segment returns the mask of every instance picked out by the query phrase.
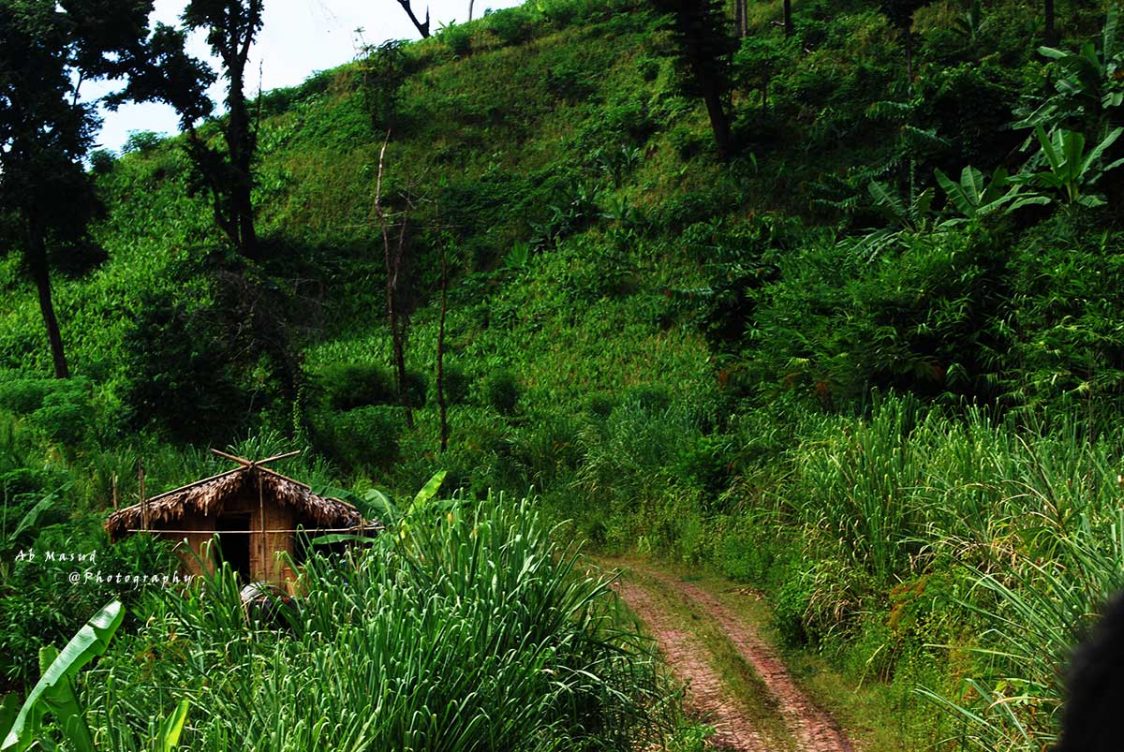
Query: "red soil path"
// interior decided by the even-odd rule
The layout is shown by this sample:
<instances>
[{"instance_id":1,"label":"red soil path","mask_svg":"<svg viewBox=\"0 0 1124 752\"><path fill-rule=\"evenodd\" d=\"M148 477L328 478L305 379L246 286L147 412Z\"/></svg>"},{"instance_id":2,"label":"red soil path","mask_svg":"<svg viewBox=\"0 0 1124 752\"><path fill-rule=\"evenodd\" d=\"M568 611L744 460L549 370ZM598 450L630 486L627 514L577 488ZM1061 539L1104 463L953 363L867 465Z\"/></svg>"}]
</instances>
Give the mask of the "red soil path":
<instances>
[{"instance_id":1,"label":"red soil path","mask_svg":"<svg viewBox=\"0 0 1124 752\"><path fill-rule=\"evenodd\" d=\"M697 636L683 629L683 625L642 586L626 578L617 586L622 598L648 627L676 677L688 685L687 705L715 727L717 733L710 740L714 747L735 752L756 752L774 749L758 731L709 661L709 651ZM787 729L796 741L798 752L853 752L854 748L838 724L802 691L776 653L751 625L742 621L717 597L703 588L656 570L642 569L643 574L666 590L678 594L703 616L717 625L744 660L760 677L775 701Z\"/></svg>"}]
</instances>

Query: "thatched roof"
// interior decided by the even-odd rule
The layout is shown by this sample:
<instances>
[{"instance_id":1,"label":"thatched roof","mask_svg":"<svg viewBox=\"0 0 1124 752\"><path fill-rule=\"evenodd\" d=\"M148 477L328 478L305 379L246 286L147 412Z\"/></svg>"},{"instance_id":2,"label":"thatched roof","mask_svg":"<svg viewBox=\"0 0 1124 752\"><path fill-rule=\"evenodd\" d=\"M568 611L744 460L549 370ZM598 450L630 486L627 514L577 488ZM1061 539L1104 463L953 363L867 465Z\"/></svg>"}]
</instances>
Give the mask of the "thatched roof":
<instances>
[{"instance_id":1,"label":"thatched roof","mask_svg":"<svg viewBox=\"0 0 1124 752\"><path fill-rule=\"evenodd\" d=\"M245 494L258 495L258 482L265 500L293 510L300 524L307 528L334 529L369 527L355 507L341 500L317 496L305 485L259 465L251 464L150 498L146 501L117 511L108 518L105 526L112 542L145 527L145 514L149 529L158 529L187 518L200 516L217 517L222 511L227 501Z\"/></svg>"}]
</instances>

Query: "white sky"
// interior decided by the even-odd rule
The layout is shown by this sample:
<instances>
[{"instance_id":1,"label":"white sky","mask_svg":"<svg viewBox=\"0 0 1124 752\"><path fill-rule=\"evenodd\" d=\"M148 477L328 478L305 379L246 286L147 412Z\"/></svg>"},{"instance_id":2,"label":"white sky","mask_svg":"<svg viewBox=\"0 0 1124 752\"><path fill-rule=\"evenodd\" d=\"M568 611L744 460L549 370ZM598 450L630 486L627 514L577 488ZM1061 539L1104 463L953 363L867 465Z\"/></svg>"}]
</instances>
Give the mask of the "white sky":
<instances>
[{"instance_id":1,"label":"white sky","mask_svg":"<svg viewBox=\"0 0 1124 752\"><path fill-rule=\"evenodd\" d=\"M419 35L397 0L265 0L264 25L252 50L246 78L247 93L252 96L258 89L260 64L262 87L267 90L297 85L313 73L340 65L354 58L360 43L376 44L389 39L416 39ZM148 103L122 106L116 113L103 112L104 124L98 138L99 146L119 151L132 131L177 132L179 123L171 108L163 105ZM467 21L468 0L428 0L433 32L449 21ZM177 26L186 0L156 0L153 20ZM520 5L523 0L476 0L473 17L480 18L488 8L497 9ZM209 59L209 49L202 34L195 34L188 47L192 54ZM412 0L411 4L418 19L424 19L427 0ZM89 86L84 89L85 96L101 96L110 87ZM211 93L219 101L224 82L221 78ZM362 43L357 35L356 29L362 29Z\"/></svg>"}]
</instances>

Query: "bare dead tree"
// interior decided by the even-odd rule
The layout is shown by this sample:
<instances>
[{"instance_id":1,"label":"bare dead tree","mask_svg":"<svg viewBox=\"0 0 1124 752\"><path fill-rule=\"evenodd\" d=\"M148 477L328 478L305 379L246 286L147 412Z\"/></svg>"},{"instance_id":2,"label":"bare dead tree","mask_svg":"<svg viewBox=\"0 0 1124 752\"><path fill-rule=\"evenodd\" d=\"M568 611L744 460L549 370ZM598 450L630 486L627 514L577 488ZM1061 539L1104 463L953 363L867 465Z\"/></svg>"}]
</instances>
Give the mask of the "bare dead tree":
<instances>
[{"instance_id":1,"label":"bare dead tree","mask_svg":"<svg viewBox=\"0 0 1124 752\"><path fill-rule=\"evenodd\" d=\"M394 363L399 397L405 412L405 421L408 428L413 429L414 425L412 406L408 388L405 360L405 343L408 320L399 309L399 281L403 266L405 244L408 221L404 215L398 224L396 240L392 239L391 220L383 205L382 194L385 165L385 155L390 139L389 130L380 151L374 205L383 243L386 272L386 299L388 322L391 331Z\"/></svg>"},{"instance_id":2,"label":"bare dead tree","mask_svg":"<svg viewBox=\"0 0 1124 752\"><path fill-rule=\"evenodd\" d=\"M429 8L426 9L425 22L420 22L412 9L410 0L397 0L409 17L414 26L416 27L422 38L428 38L431 36L430 31L430 19ZM470 9L470 17L471 15L471 7Z\"/></svg>"},{"instance_id":3,"label":"bare dead tree","mask_svg":"<svg viewBox=\"0 0 1124 752\"><path fill-rule=\"evenodd\" d=\"M441 242L441 265L441 302L438 333L437 338L437 357L436 366L437 370L436 387L440 421L440 451L445 453L448 443L448 427L444 375L444 346L447 311L448 270L447 259L447 242Z\"/></svg>"}]
</instances>

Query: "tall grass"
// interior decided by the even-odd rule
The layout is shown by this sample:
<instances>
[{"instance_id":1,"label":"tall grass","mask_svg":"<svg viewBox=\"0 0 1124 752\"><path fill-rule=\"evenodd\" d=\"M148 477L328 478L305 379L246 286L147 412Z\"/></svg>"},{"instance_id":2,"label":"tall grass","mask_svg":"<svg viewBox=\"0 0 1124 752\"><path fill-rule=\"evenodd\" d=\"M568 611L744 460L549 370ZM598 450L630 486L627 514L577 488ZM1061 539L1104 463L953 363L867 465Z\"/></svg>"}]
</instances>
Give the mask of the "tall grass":
<instances>
[{"instance_id":1,"label":"tall grass","mask_svg":"<svg viewBox=\"0 0 1124 752\"><path fill-rule=\"evenodd\" d=\"M304 568L300 614L285 630L246 627L233 580L219 575L185 597L173 595L152 599L141 614L143 624L135 636L124 640L86 678L84 691L89 705L97 709L91 724L107 749L140 750L150 731L141 720L187 697L193 708L184 737L186 747L205 751L252 747L257 750L576 750L623 749L661 734L666 727L665 688L661 687L645 644L635 634L616 627L615 600L605 580L585 573L575 548L558 548L531 505L486 503L476 507L451 507L427 525L411 526L410 536L385 535L375 547L352 551L343 562L314 557Z\"/></svg>"},{"instance_id":2,"label":"tall grass","mask_svg":"<svg viewBox=\"0 0 1124 752\"><path fill-rule=\"evenodd\" d=\"M815 562L842 556L865 577L839 574L812 579L814 588L837 588L827 596L811 592L805 620L840 618L839 611L826 615L811 613L818 600L851 601L853 617L910 582L920 594L934 573L951 582L934 611L954 627L940 634L931 622L926 628L929 641L951 639L962 654L960 673L968 677L959 686L922 689L921 693L957 718L957 741L964 749L1040 751L1054 740L1061 697L1061 666L1106 597L1124 583L1124 515L1120 510L1120 435L1109 432L1094 439L1081 421L1062 419L1048 426L1025 426L975 410L957 417L903 398L883 399L866 420L829 417L809 420L788 456L789 478L775 490L782 515L803 530L807 565L819 573Z\"/></svg>"}]
</instances>

